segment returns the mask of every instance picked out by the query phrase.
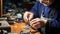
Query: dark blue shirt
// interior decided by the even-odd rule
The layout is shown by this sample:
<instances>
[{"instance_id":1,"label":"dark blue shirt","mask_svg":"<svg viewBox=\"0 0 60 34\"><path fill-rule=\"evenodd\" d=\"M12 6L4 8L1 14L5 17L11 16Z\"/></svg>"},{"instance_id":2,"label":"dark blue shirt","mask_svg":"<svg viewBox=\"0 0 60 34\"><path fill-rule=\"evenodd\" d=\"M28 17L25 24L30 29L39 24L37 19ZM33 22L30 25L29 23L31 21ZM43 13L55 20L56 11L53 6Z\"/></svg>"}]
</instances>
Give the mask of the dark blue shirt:
<instances>
[{"instance_id":1,"label":"dark blue shirt","mask_svg":"<svg viewBox=\"0 0 60 34\"><path fill-rule=\"evenodd\" d=\"M31 8L31 12L33 12L35 17L41 17L42 10L43 8L44 12L45 18L49 18L49 16L51 12L51 11L54 7L55 6L51 6L49 7L45 6L39 2L36 2L32 9ZM52 19L51 21L50 19L49 25L52 27L60 28L60 19L59 12L60 10L57 9Z\"/></svg>"}]
</instances>

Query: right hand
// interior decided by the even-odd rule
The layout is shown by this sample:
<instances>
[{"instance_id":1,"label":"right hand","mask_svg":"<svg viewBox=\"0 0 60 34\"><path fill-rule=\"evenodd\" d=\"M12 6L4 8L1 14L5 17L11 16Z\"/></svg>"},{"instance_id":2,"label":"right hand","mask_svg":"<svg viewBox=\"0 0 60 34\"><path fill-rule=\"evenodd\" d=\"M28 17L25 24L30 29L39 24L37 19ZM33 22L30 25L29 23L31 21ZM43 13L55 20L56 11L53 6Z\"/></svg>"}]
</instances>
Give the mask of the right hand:
<instances>
[{"instance_id":1,"label":"right hand","mask_svg":"<svg viewBox=\"0 0 60 34\"><path fill-rule=\"evenodd\" d=\"M34 14L31 12L25 12L23 17L25 22L27 22L31 20L33 18Z\"/></svg>"},{"instance_id":2,"label":"right hand","mask_svg":"<svg viewBox=\"0 0 60 34\"><path fill-rule=\"evenodd\" d=\"M36 19L32 19L29 23L31 24L29 25L33 27L32 28L36 29L44 27L45 25L44 21L43 21L39 18L34 18Z\"/></svg>"}]
</instances>

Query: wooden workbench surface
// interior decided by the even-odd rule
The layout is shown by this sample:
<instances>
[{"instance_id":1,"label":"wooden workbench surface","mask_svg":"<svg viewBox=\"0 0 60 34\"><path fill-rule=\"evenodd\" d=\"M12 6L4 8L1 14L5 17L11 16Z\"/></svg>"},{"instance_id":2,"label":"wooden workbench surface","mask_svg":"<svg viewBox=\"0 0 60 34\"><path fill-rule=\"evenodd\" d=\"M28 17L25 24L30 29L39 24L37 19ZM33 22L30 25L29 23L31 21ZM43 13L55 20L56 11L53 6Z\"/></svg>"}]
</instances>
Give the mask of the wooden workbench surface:
<instances>
[{"instance_id":1,"label":"wooden workbench surface","mask_svg":"<svg viewBox=\"0 0 60 34\"><path fill-rule=\"evenodd\" d=\"M28 31L22 27L26 26L26 23L22 22L24 23L16 23L12 25L11 26L11 32L20 33L20 32L26 30L24 31ZM41 34L38 30L37 32L31 28L30 31L30 34L33 34L31 32L36 32L34 34Z\"/></svg>"}]
</instances>

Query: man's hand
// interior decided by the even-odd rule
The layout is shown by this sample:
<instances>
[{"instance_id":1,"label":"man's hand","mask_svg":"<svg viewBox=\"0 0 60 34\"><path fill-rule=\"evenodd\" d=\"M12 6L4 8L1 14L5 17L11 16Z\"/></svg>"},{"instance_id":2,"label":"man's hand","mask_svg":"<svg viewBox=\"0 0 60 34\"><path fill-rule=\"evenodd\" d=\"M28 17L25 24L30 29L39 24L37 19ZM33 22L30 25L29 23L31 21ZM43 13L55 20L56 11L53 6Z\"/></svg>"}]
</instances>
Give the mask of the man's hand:
<instances>
[{"instance_id":1,"label":"man's hand","mask_svg":"<svg viewBox=\"0 0 60 34\"><path fill-rule=\"evenodd\" d=\"M41 22L40 18L36 18L30 21L30 25L35 29L37 29L43 27L44 23L42 22Z\"/></svg>"},{"instance_id":2,"label":"man's hand","mask_svg":"<svg viewBox=\"0 0 60 34\"><path fill-rule=\"evenodd\" d=\"M36 18L30 21L30 25L35 29L41 28L44 27L47 21L48 20L44 20L43 18L43 20L39 18Z\"/></svg>"},{"instance_id":3,"label":"man's hand","mask_svg":"<svg viewBox=\"0 0 60 34\"><path fill-rule=\"evenodd\" d=\"M25 12L23 17L25 22L27 22L31 20L33 18L34 14L31 12Z\"/></svg>"}]
</instances>

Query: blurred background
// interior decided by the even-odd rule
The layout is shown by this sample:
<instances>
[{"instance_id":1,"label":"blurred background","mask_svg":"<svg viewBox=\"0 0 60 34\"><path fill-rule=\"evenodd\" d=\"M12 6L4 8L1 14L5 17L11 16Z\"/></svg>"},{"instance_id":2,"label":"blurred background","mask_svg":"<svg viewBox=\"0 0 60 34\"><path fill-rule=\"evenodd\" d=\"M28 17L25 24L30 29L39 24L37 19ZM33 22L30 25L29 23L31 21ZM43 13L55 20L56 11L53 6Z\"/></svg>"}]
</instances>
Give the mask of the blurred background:
<instances>
[{"instance_id":1,"label":"blurred background","mask_svg":"<svg viewBox=\"0 0 60 34\"><path fill-rule=\"evenodd\" d=\"M26 24L22 23L24 22L23 17L23 15L25 11L29 11L33 6L36 1L39 1L37 0L0 0L0 34L5 34L9 33L12 34L9 32L16 32L14 33L19 32L19 34L21 29L19 28L21 28ZM28 27L31 28L29 26L26 26L26 28Z\"/></svg>"},{"instance_id":2,"label":"blurred background","mask_svg":"<svg viewBox=\"0 0 60 34\"><path fill-rule=\"evenodd\" d=\"M28 10L30 10L36 1L39 1L37 0L5 0L1 1L3 2L3 14L5 14L9 12L14 12L15 10L15 14L20 13L22 14L23 13Z\"/></svg>"},{"instance_id":3,"label":"blurred background","mask_svg":"<svg viewBox=\"0 0 60 34\"><path fill-rule=\"evenodd\" d=\"M17 16L17 14L18 14L22 15L22 18L25 11L29 11L33 6L36 1L39 1L37 0L1 0L1 5L2 3L1 9L2 7L1 14L2 14L1 17L5 17L12 16Z\"/></svg>"}]
</instances>

